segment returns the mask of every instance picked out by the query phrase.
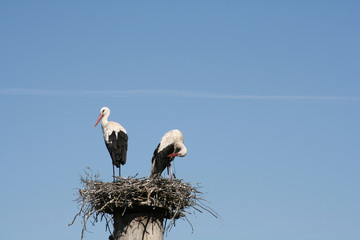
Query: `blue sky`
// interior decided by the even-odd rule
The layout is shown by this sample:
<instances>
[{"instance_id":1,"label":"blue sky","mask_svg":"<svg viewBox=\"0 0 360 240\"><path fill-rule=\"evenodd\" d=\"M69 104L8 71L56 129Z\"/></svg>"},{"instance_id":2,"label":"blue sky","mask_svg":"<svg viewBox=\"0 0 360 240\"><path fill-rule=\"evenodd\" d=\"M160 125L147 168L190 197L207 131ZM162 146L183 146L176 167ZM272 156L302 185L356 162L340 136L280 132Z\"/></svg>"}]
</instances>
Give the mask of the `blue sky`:
<instances>
[{"instance_id":1,"label":"blue sky","mask_svg":"<svg viewBox=\"0 0 360 240\"><path fill-rule=\"evenodd\" d=\"M100 127L93 128L101 107L107 106L113 111L109 119L119 122L127 129L129 137L128 162L121 172L126 176L149 176L152 154L164 132L176 128L183 132L189 155L175 160L176 176L186 181L200 184L210 204L221 216L219 220L206 213L190 216L194 229L194 234L186 221L179 221L165 239L331 240L360 239L359 147L360 61L359 1L182 1L5 1L0 2L0 81L0 105L2 110L0 144L0 174L2 211L0 239L13 239L80 239L81 225L79 220L72 227L67 226L78 209L73 196L81 185L79 176L87 166L99 173L102 180L111 181L111 161L103 141ZM99 223L94 227L89 227L84 239L108 239L104 223Z\"/></svg>"}]
</instances>

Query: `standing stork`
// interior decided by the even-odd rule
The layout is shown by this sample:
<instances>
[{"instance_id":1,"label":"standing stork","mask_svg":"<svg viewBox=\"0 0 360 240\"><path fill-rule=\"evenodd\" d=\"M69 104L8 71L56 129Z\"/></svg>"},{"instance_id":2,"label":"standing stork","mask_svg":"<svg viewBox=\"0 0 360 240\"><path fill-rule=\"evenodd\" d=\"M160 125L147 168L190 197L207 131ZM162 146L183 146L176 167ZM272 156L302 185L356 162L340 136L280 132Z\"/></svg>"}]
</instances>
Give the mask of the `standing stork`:
<instances>
[{"instance_id":1,"label":"standing stork","mask_svg":"<svg viewBox=\"0 0 360 240\"><path fill-rule=\"evenodd\" d=\"M150 177L153 178L160 177L165 168L169 169L168 170L168 175L170 170L171 180L173 176L171 168L171 161L173 161L176 156L183 157L187 154L187 149L184 144L183 135L179 130L175 129L166 133L162 138L160 142L154 152L152 159L152 164L151 173Z\"/></svg>"},{"instance_id":2,"label":"standing stork","mask_svg":"<svg viewBox=\"0 0 360 240\"><path fill-rule=\"evenodd\" d=\"M121 170L120 165L124 165L126 163L128 143L128 136L125 128L118 123L112 121L108 121L110 114L110 109L107 107L101 107L100 114L95 125L95 128L101 119L103 119L101 123L105 144L107 148L112 159L113 171L113 177L115 182L115 165L119 170L119 178L121 175Z\"/></svg>"}]
</instances>

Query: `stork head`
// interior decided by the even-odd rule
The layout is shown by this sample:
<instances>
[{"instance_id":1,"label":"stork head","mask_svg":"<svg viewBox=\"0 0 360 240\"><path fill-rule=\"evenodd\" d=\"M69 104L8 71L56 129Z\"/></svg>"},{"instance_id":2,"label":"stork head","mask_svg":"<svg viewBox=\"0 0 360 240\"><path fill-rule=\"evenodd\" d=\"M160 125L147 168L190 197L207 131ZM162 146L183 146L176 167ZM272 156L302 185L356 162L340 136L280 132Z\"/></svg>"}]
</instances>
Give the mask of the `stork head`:
<instances>
[{"instance_id":1,"label":"stork head","mask_svg":"<svg viewBox=\"0 0 360 240\"><path fill-rule=\"evenodd\" d=\"M100 111L100 114L95 125L96 128L97 125L104 116L109 116L110 114L110 109L107 107L102 107Z\"/></svg>"},{"instance_id":2,"label":"stork head","mask_svg":"<svg viewBox=\"0 0 360 240\"><path fill-rule=\"evenodd\" d=\"M175 144L175 149L180 149L179 151L168 155L167 157L176 157L176 156L180 157L184 157L187 153L187 149L183 143L182 142L178 142L176 143Z\"/></svg>"},{"instance_id":3,"label":"stork head","mask_svg":"<svg viewBox=\"0 0 360 240\"><path fill-rule=\"evenodd\" d=\"M184 157L187 153L187 149L184 144L181 145L181 149L178 153L179 158L180 157Z\"/></svg>"}]
</instances>

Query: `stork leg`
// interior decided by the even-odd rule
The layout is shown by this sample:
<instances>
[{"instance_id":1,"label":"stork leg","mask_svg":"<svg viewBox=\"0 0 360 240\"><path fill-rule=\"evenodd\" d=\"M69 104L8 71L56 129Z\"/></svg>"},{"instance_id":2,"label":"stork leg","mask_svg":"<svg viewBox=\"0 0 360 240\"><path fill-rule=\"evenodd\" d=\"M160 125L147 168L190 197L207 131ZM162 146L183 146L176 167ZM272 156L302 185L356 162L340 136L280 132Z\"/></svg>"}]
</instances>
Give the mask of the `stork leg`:
<instances>
[{"instance_id":1,"label":"stork leg","mask_svg":"<svg viewBox=\"0 0 360 240\"><path fill-rule=\"evenodd\" d=\"M121 177L121 165L119 165L119 177Z\"/></svg>"},{"instance_id":2,"label":"stork leg","mask_svg":"<svg viewBox=\"0 0 360 240\"><path fill-rule=\"evenodd\" d=\"M170 172L170 178L173 179L172 168L171 169L171 164L169 164Z\"/></svg>"},{"instance_id":3,"label":"stork leg","mask_svg":"<svg viewBox=\"0 0 360 240\"><path fill-rule=\"evenodd\" d=\"M115 167L113 163L112 167L113 165L113 182L115 182Z\"/></svg>"}]
</instances>

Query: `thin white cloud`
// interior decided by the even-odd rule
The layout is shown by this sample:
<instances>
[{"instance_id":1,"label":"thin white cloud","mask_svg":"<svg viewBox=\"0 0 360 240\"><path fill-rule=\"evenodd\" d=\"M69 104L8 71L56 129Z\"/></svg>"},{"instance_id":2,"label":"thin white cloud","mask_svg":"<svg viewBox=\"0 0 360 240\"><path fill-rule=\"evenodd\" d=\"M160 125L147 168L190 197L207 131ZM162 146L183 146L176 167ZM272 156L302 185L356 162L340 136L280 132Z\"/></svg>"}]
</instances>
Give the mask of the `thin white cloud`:
<instances>
[{"instance_id":1,"label":"thin white cloud","mask_svg":"<svg viewBox=\"0 0 360 240\"><path fill-rule=\"evenodd\" d=\"M171 96L175 96L189 98L198 98L221 99L246 100L334 100L359 101L360 97L352 96L309 96L287 95L233 95L191 91L169 90L162 89L152 90L101 90L57 90L35 89L0 89L0 95L25 95L42 96L65 97L77 97L75 96L84 97L126 97L149 96L162 96L166 95Z\"/></svg>"},{"instance_id":2,"label":"thin white cloud","mask_svg":"<svg viewBox=\"0 0 360 240\"><path fill-rule=\"evenodd\" d=\"M62 96L67 95L67 92L65 91L50 90L32 89L0 89L0 94L3 95L25 95L44 96Z\"/></svg>"}]
</instances>

